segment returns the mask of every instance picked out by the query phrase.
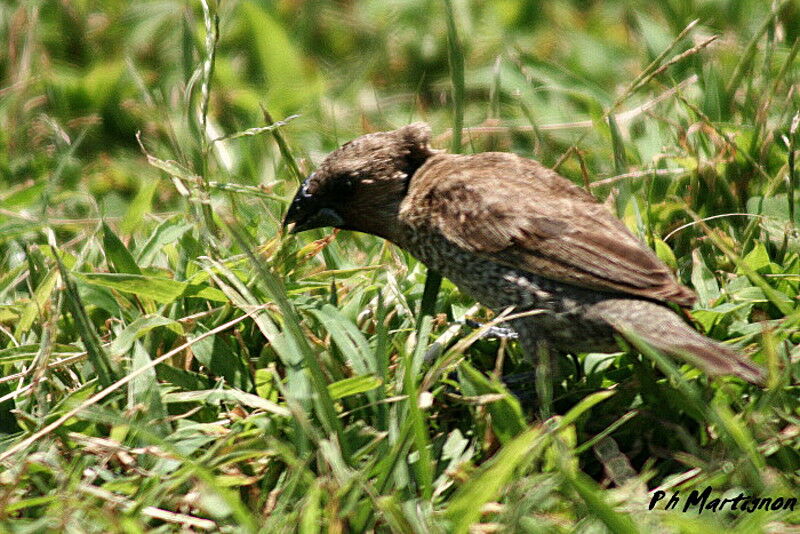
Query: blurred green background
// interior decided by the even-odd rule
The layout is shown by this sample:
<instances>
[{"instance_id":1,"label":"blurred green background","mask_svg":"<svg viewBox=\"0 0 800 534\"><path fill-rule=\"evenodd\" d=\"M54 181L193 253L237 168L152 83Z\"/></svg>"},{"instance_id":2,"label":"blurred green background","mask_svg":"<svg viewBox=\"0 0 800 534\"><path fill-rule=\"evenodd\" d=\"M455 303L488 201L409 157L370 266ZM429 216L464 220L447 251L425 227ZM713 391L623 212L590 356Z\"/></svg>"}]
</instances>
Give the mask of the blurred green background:
<instances>
[{"instance_id":1,"label":"blurred green background","mask_svg":"<svg viewBox=\"0 0 800 534\"><path fill-rule=\"evenodd\" d=\"M764 28L772 4L760 1L569 2L454 2L465 63L466 126L499 122L507 132L474 140L472 148L507 147L553 164L578 137L592 130L580 146L591 177L614 175L612 148L607 129L548 125L600 120L621 92L694 18L701 21L679 45L676 54L714 34L720 38L706 50L677 63L626 100L620 112L649 102L673 84L698 76L684 91L710 120L725 124L749 115L760 121L747 127L787 128L797 98L787 93L797 72L794 62L775 88L760 85L758 77L780 68L800 30L797 2L783 2L778 16ZM182 2L6 2L2 7L4 49L0 61L2 76L2 180L5 188L48 176L56 167L66 190L92 193L105 216L122 216L128 201L159 173L146 165L134 137L138 130L156 155L199 165L192 148L200 144L196 127L200 86L196 70L205 52L204 24L199 6ZM392 128L414 120L427 120L439 134L453 123L444 3L433 1L385 1L335 2L333 1L219 2L219 36L209 105L211 138L263 124L262 104L276 120L295 113L303 115L286 130L293 148L315 160L338 143L366 131ZM693 153L664 152L692 124L670 114L675 97L623 125L630 133L628 164L639 168L674 162ZM253 185L281 180L274 146L259 137L221 145L210 170L229 180ZM770 53L742 65L746 48L754 40ZM739 191L723 207L742 208L747 192ZM513 133L515 126L545 128L538 135ZM578 162L570 157L563 172L579 177ZM168 188L161 188L157 199L170 207ZM760 117L751 106L768 105ZM748 151L753 141L741 143Z\"/></svg>"},{"instance_id":2,"label":"blurred green background","mask_svg":"<svg viewBox=\"0 0 800 534\"><path fill-rule=\"evenodd\" d=\"M401 0L46 1L0 2L0 204L0 528L23 532L295 532L617 532L786 531L800 523L800 509L738 514L645 512L649 490L714 488L717 493L796 497L800 470L800 311L800 194L795 161L800 135L800 3L795 0L527 1ZM694 325L707 335L733 344L772 372L765 390L731 378L711 380L686 364L677 368L629 353L577 355L554 387L553 410L544 421L532 382L503 385L500 375L531 370L512 341L473 338L458 322L491 317L445 280L430 321L417 322L427 272L412 257L370 236L322 231L286 238L279 223L297 184L330 150L359 135L420 120L432 124L435 147L470 152L501 149L541 160L604 200L699 296ZM463 111L463 137L453 131Z\"/></svg>"}]
</instances>

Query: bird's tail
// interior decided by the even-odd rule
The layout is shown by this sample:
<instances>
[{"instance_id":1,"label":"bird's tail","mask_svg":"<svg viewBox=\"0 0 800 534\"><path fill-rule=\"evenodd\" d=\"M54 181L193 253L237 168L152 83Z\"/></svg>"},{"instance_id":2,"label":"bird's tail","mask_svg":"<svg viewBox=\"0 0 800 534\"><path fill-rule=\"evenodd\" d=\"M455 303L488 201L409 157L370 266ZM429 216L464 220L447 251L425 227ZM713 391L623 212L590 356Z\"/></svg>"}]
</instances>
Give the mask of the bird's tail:
<instances>
[{"instance_id":1,"label":"bird's tail","mask_svg":"<svg viewBox=\"0 0 800 534\"><path fill-rule=\"evenodd\" d=\"M685 323L672 310L652 302L627 300L624 306L615 306L605 317L622 336L635 344L640 339L661 352L684 360L701 369L709 375L734 375L755 384L762 385L766 384L766 373L761 367L753 363L743 355L700 334Z\"/></svg>"}]
</instances>

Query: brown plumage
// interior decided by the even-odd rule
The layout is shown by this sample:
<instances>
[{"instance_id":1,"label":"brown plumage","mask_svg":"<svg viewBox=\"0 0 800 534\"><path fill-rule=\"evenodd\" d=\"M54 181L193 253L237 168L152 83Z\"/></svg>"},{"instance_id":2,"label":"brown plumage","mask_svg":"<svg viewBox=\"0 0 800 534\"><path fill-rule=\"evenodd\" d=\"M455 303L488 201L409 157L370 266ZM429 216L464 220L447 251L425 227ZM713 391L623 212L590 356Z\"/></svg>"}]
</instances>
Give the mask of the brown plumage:
<instances>
[{"instance_id":1,"label":"brown plumage","mask_svg":"<svg viewBox=\"0 0 800 534\"><path fill-rule=\"evenodd\" d=\"M453 281L462 290L496 311L514 305L517 312L536 308L542 313L513 322L528 355L536 354L542 345L564 352L609 351L616 349L615 334L626 336L632 333L664 352L686 359L711 374L735 374L758 384L764 381L763 371L733 351L702 336L685 324L665 303L689 307L696 301L693 292L676 282L668 268L617 219L585 191L537 162L508 153L489 152L472 155L454 155L433 150L428 146L429 128L418 122L395 131L365 135L345 145L328 156L297 193L287 213L286 223L294 223L293 232L327 226L370 233L389 239Z\"/></svg>"},{"instance_id":2,"label":"brown plumage","mask_svg":"<svg viewBox=\"0 0 800 534\"><path fill-rule=\"evenodd\" d=\"M439 154L430 158L416 176L400 210L400 219L413 226L433 225L445 238L461 248L505 265L526 270L546 278L597 290L622 292L691 307L695 300L694 294L676 282L668 268L601 205L585 191L537 162L507 153L483 153L466 156Z\"/></svg>"}]
</instances>

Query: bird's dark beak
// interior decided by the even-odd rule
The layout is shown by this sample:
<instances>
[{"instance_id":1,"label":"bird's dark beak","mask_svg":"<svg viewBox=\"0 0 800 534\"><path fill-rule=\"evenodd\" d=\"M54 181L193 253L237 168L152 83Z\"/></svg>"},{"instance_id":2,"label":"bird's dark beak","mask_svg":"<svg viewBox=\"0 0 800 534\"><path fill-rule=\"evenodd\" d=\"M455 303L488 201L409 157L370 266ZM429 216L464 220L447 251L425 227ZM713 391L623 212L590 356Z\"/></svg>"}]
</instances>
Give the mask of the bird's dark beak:
<instances>
[{"instance_id":1,"label":"bird's dark beak","mask_svg":"<svg viewBox=\"0 0 800 534\"><path fill-rule=\"evenodd\" d=\"M333 208L325 206L313 195L307 192L307 180L298 191L291 203L284 219L283 224L284 228L291 224L294 224L288 232L293 233L324 227L341 227L345 221Z\"/></svg>"}]
</instances>

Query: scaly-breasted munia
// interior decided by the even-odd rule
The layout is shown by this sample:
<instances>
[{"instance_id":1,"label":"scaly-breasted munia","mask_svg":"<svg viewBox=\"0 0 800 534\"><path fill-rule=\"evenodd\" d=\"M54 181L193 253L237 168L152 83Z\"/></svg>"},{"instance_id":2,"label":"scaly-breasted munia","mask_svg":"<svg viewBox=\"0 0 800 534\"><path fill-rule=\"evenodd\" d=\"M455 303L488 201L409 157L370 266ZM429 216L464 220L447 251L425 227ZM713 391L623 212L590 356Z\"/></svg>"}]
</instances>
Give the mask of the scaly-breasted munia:
<instances>
[{"instance_id":1,"label":"scaly-breasted munia","mask_svg":"<svg viewBox=\"0 0 800 534\"><path fill-rule=\"evenodd\" d=\"M294 223L293 233L323 226L370 233L388 239L455 283L461 290L497 312L513 305L516 312L539 310L537 314L511 321L527 354L534 358L542 347L566 353L617 351L616 335L634 335L667 354L683 358L711 375L732 374L758 384L765 381L762 369L730 349L694 331L667 304L688 308L697 300L693 292L676 282L668 267L603 206L584 190L537 162L509 153L490 152L458 156L429 148L429 126L417 123L396 130L361 136L330 154L302 185L290 205L284 224Z\"/></svg>"}]
</instances>

